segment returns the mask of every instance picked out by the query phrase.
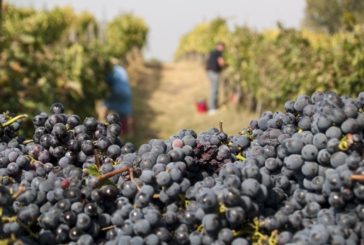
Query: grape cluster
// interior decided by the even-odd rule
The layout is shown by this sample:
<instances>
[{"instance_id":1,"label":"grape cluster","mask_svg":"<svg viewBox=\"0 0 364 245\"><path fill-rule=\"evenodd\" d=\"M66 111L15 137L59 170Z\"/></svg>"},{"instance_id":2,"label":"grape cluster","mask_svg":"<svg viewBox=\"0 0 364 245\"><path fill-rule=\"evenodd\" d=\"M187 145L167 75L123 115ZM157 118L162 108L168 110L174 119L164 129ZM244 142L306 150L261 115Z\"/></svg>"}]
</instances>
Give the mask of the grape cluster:
<instances>
[{"instance_id":1,"label":"grape cluster","mask_svg":"<svg viewBox=\"0 0 364 245\"><path fill-rule=\"evenodd\" d=\"M198 134L192 130L184 129L166 140L153 139L136 149L132 143L124 142L119 138L120 130L119 119L116 114L109 114L104 124L91 117L81 120L80 116L66 114L62 105L58 103L52 105L50 114L43 112L33 117L34 131L32 140L25 140L16 133L21 126L20 118L3 114L0 118L1 125L0 138L0 239L9 243L20 242L24 244L129 244L133 245L146 244L234 244L358 244L364 241L364 186L361 182L364 170L363 152L364 146L364 92L355 99L330 93L315 92L311 97L301 96L285 104L285 112L264 112L258 120L251 121L249 127L238 134L230 136L223 132L222 126Z\"/></svg>"}]
</instances>

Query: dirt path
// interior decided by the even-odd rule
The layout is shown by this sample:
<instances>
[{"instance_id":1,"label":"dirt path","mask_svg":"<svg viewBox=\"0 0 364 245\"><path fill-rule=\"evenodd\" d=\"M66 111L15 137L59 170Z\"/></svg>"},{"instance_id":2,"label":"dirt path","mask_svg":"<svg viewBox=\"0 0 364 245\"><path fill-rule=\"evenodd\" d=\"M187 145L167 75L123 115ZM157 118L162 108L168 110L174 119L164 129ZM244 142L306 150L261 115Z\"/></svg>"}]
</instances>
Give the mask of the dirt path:
<instances>
[{"instance_id":1,"label":"dirt path","mask_svg":"<svg viewBox=\"0 0 364 245\"><path fill-rule=\"evenodd\" d=\"M147 68L131 72L133 87L133 100L135 120L136 120L133 141L140 144L151 138L166 138L176 133L183 128L188 128L193 129L198 132L206 130L211 127L217 127L220 120L223 121L225 131L231 134L239 131L244 127L246 127L251 119L256 118L256 115L234 108L230 105L225 105L220 108L215 116L211 116L197 113L195 105L196 100L207 99L209 92L209 84L204 70L202 66L196 63L173 63L164 65L160 67Z\"/></svg>"}]
</instances>

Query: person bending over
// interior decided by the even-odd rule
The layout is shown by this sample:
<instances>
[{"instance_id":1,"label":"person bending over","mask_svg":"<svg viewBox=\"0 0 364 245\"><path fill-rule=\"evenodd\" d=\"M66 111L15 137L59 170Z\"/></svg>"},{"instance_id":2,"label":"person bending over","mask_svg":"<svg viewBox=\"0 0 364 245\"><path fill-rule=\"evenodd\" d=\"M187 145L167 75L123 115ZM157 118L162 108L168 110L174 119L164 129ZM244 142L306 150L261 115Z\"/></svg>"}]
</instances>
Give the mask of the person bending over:
<instances>
[{"instance_id":1,"label":"person bending over","mask_svg":"<svg viewBox=\"0 0 364 245\"><path fill-rule=\"evenodd\" d=\"M116 112L120 117L121 133L125 135L130 135L132 132L133 123L132 110L132 94L126 69L114 61L109 63L107 68L106 81L109 87L110 91L110 96L105 100L104 104L107 109L107 113L111 111Z\"/></svg>"}]
</instances>

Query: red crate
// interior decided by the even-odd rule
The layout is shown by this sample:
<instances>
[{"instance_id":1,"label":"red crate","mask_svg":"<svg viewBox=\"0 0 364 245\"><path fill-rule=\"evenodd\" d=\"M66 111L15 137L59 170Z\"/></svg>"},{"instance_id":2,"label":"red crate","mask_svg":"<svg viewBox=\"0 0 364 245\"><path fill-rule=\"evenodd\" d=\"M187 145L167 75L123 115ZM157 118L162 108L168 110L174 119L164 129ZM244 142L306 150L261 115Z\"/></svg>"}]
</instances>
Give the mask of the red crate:
<instances>
[{"instance_id":1,"label":"red crate","mask_svg":"<svg viewBox=\"0 0 364 245\"><path fill-rule=\"evenodd\" d=\"M202 100L204 101L200 101L196 102L196 108L198 113L206 113L208 108L207 109L207 105L206 101Z\"/></svg>"}]
</instances>

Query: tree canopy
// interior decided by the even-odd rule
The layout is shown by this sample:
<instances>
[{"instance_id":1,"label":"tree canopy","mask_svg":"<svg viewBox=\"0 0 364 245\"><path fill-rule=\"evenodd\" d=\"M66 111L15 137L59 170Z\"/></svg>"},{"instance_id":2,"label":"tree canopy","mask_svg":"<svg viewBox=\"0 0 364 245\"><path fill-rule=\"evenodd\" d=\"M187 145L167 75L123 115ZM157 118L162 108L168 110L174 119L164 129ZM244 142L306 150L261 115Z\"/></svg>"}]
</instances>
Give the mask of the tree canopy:
<instances>
[{"instance_id":1,"label":"tree canopy","mask_svg":"<svg viewBox=\"0 0 364 245\"><path fill-rule=\"evenodd\" d=\"M351 30L355 24L364 23L364 1L360 0L306 0L306 5L304 22L304 26L316 31L326 32L331 34L337 32L341 30Z\"/></svg>"}]
</instances>

